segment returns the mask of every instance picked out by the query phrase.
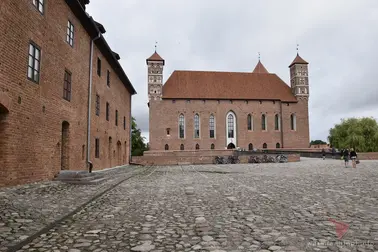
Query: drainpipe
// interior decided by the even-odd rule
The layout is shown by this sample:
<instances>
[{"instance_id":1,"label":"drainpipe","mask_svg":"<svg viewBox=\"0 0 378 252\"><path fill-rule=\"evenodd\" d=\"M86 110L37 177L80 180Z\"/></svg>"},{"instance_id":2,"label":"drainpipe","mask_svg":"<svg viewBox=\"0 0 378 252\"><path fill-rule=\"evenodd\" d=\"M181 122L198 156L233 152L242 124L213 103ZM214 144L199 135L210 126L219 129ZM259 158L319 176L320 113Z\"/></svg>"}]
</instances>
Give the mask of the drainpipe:
<instances>
[{"instance_id":1,"label":"drainpipe","mask_svg":"<svg viewBox=\"0 0 378 252\"><path fill-rule=\"evenodd\" d=\"M130 122L129 137L130 135L129 142L129 164L133 161L131 160L132 156L132 111L131 113L132 109L132 94L130 94L130 109L129 118Z\"/></svg>"},{"instance_id":2,"label":"drainpipe","mask_svg":"<svg viewBox=\"0 0 378 252\"><path fill-rule=\"evenodd\" d=\"M99 32L97 37L96 37L91 40L90 51L90 57L89 64L90 68L89 79L88 100L88 111L87 134L87 165L89 165L89 172L91 172L92 168L92 163L90 160L90 142L91 132L90 134L91 128L91 106L92 100L91 102L92 89L92 85L93 65L93 55L94 41L95 41L101 37L101 33Z\"/></svg>"}]
</instances>

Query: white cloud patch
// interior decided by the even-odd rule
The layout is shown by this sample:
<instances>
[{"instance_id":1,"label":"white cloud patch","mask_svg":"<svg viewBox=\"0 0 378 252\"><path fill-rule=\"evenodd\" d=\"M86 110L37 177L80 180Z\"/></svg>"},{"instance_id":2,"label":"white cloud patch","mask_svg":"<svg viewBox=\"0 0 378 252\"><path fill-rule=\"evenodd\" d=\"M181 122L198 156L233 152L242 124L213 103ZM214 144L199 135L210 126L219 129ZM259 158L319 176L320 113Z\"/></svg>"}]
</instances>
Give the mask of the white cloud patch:
<instances>
[{"instance_id":1,"label":"white cloud patch","mask_svg":"<svg viewBox=\"0 0 378 252\"><path fill-rule=\"evenodd\" d=\"M159 1L147 0L110 0L104 1L92 0L87 9L88 13L105 26L107 32L105 36L109 44L121 57L121 64L138 93L133 99L132 112L142 130L144 136L148 138L147 71L145 60L153 53L155 41L158 41L158 52L166 61L164 79L167 80L170 74L177 69L236 71L252 71L256 63L259 51L263 63L270 72L278 74L285 82L289 84L289 71L288 66L295 57L296 43L300 44L300 55L309 62L310 80L310 129L311 139L327 139L329 129L342 118L366 116L378 117L378 100L376 95L378 90L378 51L375 44L378 39L378 0L332 0L303 1L297 0L273 1L241 0L237 1L215 0L193 0L189 1L175 0L163 0Z\"/></svg>"}]
</instances>

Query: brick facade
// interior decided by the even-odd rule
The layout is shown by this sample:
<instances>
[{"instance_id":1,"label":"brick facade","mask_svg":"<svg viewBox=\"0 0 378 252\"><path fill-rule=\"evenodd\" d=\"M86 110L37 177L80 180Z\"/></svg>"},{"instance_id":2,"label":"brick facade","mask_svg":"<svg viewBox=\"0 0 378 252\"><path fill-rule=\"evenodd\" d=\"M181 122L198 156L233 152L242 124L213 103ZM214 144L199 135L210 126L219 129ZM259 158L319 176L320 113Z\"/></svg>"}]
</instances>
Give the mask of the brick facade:
<instances>
[{"instance_id":1,"label":"brick facade","mask_svg":"<svg viewBox=\"0 0 378 252\"><path fill-rule=\"evenodd\" d=\"M198 143L200 150L210 150L213 144L214 149L226 149L230 142L227 138L227 116L229 112L233 112L236 118L233 123L236 123L235 138L231 140L236 147L248 150L251 144L255 149L272 148L309 148L309 126L308 99L309 95L307 62L302 59L298 61L298 56L290 66L291 82L291 89L276 76L265 72L261 73L241 73L240 81L250 78L250 82L237 91L242 95L244 87L254 87L250 83L265 81L267 85L262 87L257 85L257 89L272 87L271 83L277 79L281 82L276 85L280 90L258 90L249 93L256 96L256 92L261 92L261 99L233 98L227 99L223 97L218 99L198 99L191 97L183 98L183 91L193 95L206 97L208 95L201 93L198 89L208 92L217 90L217 84L230 76L235 80L240 73L222 73L222 77L219 78L220 74L211 72L177 73L174 78L170 77L163 87L162 85L164 60L156 53L147 60L148 69L149 103L149 145L151 151L166 150L180 150L182 144L185 150L195 150ZM184 115L185 121L185 138L179 138L179 118L180 114ZM212 114L215 119L215 138L210 137L209 121ZM200 131L199 138L195 137L194 125L196 113L198 114ZM224 91L232 95L233 82L229 84ZM252 129L248 129L247 120L249 113L252 117ZM262 129L262 114L266 116L266 130ZM279 129L275 129L275 115L279 115ZM295 122L295 128L293 131L291 126L292 114ZM265 98L275 96L283 98L283 100ZM209 75L218 78L214 83ZM195 75L195 80L186 77L190 75ZM189 89L195 85L198 90ZM203 81L198 76L204 75ZM271 95L272 91L277 93ZM169 88L166 87L169 81ZM222 96L222 92L217 92ZM180 98L174 99L175 96Z\"/></svg>"},{"instance_id":2,"label":"brick facade","mask_svg":"<svg viewBox=\"0 0 378 252\"><path fill-rule=\"evenodd\" d=\"M42 15L30 0L3 0L0 4L0 53L1 57L0 68L0 186L20 184L53 178L61 169L80 170L87 169L87 144L88 92L90 68L89 64L91 39L93 35L88 34L88 27L83 26L83 18L88 18L80 7L77 12L85 14L79 18L65 0L45 1ZM108 56L104 54L104 46L100 47L100 43L104 43L103 37L94 45L92 98L91 107L90 160L96 169L129 163L130 115L132 87L130 83L124 83L113 68ZM31 42L39 47L41 54L39 84L28 79L28 50ZM70 101L63 98L65 71L71 73L71 97ZM68 20L74 25L73 46L66 42ZM110 121L105 120L105 110L106 102L110 102ZM95 138L99 138L100 156L95 158ZM96 95L100 96L100 115L96 117ZM97 58L101 58L101 76L97 75ZM110 87L107 86L107 70L110 70ZM115 126L115 110L118 110L118 126ZM126 129L122 126L126 117ZM109 148L109 137L113 138ZM79 4L72 0L70 5Z\"/></svg>"}]
</instances>

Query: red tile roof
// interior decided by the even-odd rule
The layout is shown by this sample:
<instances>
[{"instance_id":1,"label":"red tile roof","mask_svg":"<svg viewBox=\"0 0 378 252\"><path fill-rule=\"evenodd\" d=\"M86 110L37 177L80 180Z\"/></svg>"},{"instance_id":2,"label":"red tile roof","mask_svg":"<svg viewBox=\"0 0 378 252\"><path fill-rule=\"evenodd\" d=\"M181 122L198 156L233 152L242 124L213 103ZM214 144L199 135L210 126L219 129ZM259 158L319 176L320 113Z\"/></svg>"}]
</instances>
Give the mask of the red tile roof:
<instances>
[{"instance_id":1,"label":"red tile roof","mask_svg":"<svg viewBox=\"0 0 378 252\"><path fill-rule=\"evenodd\" d=\"M260 60L259 60L254 70L253 69L253 73L267 73L265 74L269 73L265 67L261 62Z\"/></svg>"},{"instance_id":2,"label":"red tile roof","mask_svg":"<svg viewBox=\"0 0 378 252\"><path fill-rule=\"evenodd\" d=\"M147 62L150 61L163 61L164 64L164 59L155 51L153 55L152 55L146 60Z\"/></svg>"},{"instance_id":3,"label":"red tile roof","mask_svg":"<svg viewBox=\"0 0 378 252\"><path fill-rule=\"evenodd\" d=\"M308 64L308 62L307 62L302 58L300 57L298 53L297 54L297 55L293 61L289 66L290 67L295 64Z\"/></svg>"},{"instance_id":4,"label":"red tile roof","mask_svg":"<svg viewBox=\"0 0 378 252\"><path fill-rule=\"evenodd\" d=\"M236 72L224 72L202 71L174 71L166 82L163 87L163 98L170 99L236 99L267 100L280 100L286 102L297 102L296 97L292 94L291 89L288 85L275 74L264 74Z\"/></svg>"}]
</instances>

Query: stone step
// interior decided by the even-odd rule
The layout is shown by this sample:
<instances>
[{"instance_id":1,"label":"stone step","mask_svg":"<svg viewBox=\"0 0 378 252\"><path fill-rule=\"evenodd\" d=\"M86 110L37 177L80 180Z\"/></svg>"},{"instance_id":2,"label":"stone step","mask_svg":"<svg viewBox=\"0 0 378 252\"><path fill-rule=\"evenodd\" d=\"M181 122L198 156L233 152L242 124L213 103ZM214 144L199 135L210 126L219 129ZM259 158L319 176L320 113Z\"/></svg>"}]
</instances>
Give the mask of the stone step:
<instances>
[{"instance_id":1,"label":"stone step","mask_svg":"<svg viewBox=\"0 0 378 252\"><path fill-rule=\"evenodd\" d=\"M62 182L71 184L82 185L94 185L99 184L105 181L107 179L103 177L102 178L98 178L93 180L86 180L82 181L78 180L70 180L60 181Z\"/></svg>"}]
</instances>

